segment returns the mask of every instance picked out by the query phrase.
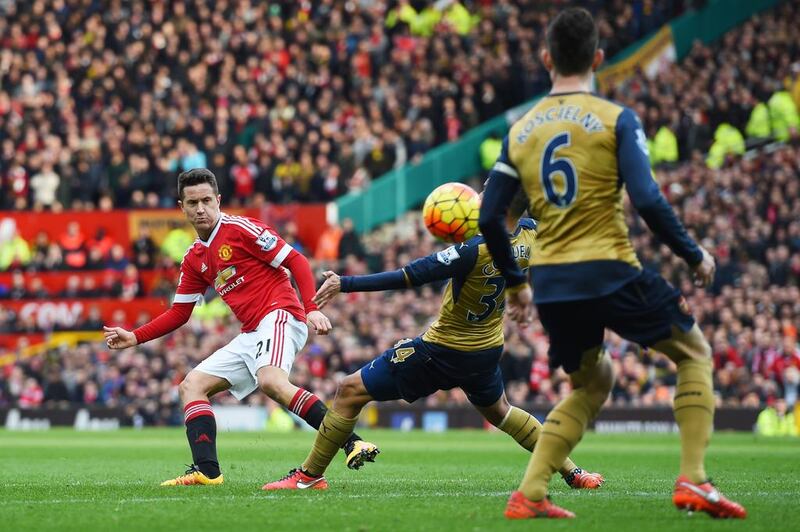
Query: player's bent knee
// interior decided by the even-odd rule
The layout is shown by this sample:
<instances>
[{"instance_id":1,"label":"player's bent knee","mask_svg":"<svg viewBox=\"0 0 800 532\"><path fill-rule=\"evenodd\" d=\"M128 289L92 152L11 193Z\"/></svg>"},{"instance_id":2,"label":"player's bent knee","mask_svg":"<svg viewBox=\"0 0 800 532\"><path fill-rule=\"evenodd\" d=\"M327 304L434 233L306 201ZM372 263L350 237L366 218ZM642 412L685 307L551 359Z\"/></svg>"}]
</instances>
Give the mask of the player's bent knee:
<instances>
[{"instance_id":1,"label":"player's bent knee","mask_svg":"<svg viewBox=\"0 0 800 532\"><path fill-rule=\"evenodd\" d=\"M186 375L179 385L179 396L183 402L200 399L208 396L208 391L206 388L200 375L193 371Z\"/></svg>"},{"instance_id":2,"label":"player's bent knee","mask_svg":"<svg viewBox=\"0 0 800 532\"><path fill-rule=\"evenodd\" d=\"M267 380L259 381L259 389L265 394L273 400L277 400L278 388L272 383Z\"/></svg>"},{"instance_id":3,"label":"player's bent knee","mask_svg":"<svg viewBox=\"0 0 800 532\"><path fill-rule=\"evenodd\" d=\"M362 394L365 390L362 381L358 375L348 375L339 384L338 394L343 398L349 399Z\"/></svg>"},{"instance_id":4,"label":"player's bent knee","mask_svg":"<svg viewBox=\"0 0 800 532\"><path fill-rule=\"evenodd\" d=\"M269 397L278 402L286 405L290 401L297 389L296 387L289 382L287 373L280 368L273 366L266 366L259 369L257 373L257 381L259 389Z\"/></svg>"},{"instance_id":5,"label":"player's bent knee","mask_svg":"<svg viewBox=\"0 0 800 532\"><path fill-rule=\"evenodd\" d=\"M655 350L665 354L674 362L679 363L684 360L690 359L699 360L710 359L712 355L712 349L699 327L695 324L689 331L685 332L676 327L673 327L672 335L668 338L657 343L653 346Z\"/></svg>"},{"instance_id":6,"label":"player's bent knee","mask_svg":"<svg viewBox=\"0 0 800 532\"><path fill-rule=\"evenodd\" d=\"M490 406L486 407L481 407L477 405L474 405L476 409L480 412L487 421L496 427L500 425L508 414L511 407L506 398L505 393L499 400Z\"/></svg>"},{"instance_id":7,"label":"player's bent knee","mask_svg":"<svg viewBox=\"0 0 800 532\"><path fill-rule=\"evenodd\" d=\"M570 375L574 385L581 388L590 398L591 402L599 407L605 402L613 387L614 381L613 365L607 352L604 351L595 358L593 362L587 357L584 358L584 362L578 372Z\"/></svg>"},{"instance_id":8,"label":"player's bent knee","mask_svg":"<svg viewBox=\"0 0 800 532\"><path fill-rule=\"evenodd\" d=\"M259 389L269 397L276 401L281 402L281 397L286 394L283 391L283 382L275 379L263 378L265 379L259 379Z\"/></svg>"},{"instance_id":9,"label":"player's bent knee","mask_svg":"<svg viewBox=\"0 0 800 532\"><path fill-rule=\"evenodd\" d=\"M337 392L336 401L351 406L360 406L369 402L370 398L369 394L364 385L359 373L346 376L340 383Z\"/></svg>"},{"instance_id":10,"label":"player's bent knee","mask_svg":"<svg viewBox=\"0 0 800 532\"><path fill-rule=\"evenodd\" d=\"M180 383L178 389L181 400L185 402L186 398L192 394L192 382L191 384L188 374Z\"/></svg>"}]
</instances>

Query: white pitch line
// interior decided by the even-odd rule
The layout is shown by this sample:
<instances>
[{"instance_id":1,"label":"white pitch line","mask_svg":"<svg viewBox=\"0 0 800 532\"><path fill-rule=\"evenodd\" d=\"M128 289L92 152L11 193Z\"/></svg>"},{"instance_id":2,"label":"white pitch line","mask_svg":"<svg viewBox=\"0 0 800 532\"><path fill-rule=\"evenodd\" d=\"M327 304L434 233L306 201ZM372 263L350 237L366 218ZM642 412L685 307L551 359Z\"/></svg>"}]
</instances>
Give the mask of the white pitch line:
<instances>
[{"instance_id":1,"label":"white pitch line","mask_svg":"<svg viewBox=\"0 0 800 532\"><path fill-rule=\"evenodd\" d=\"M188 501L217 500L231 500L237 498L236 496L221 496L219 497L156 497L150 498L142 497L117 499L113 501L108 499L94 498L68 499L39 499L17 500L8 500L0 501L0 506L23 505L34 505L38 504L47 505L52 504L56 505L61 504L73 504L102 502L111 504L118 503L142 503Z\"/></svg>"},{"instance_id":2,"label":"white pitch line","mask_svg":"<svg viewBox=\"0 0 800 532\"><path fill-rule=\"evenodd\" d=\"M250 497L229 495L225 496L193 497L147 497L123 498L113 501L97 498L67 499L39 499L17 500L6 500L0 501L0 506L36 504L68 504L102 502L111 503L131 503L136 504L140 503L189 501L198 501L248 499L252 500L267 499L282 499L289 500L284 496L273 494L255 494ZM380 498L401 498L450 497L496 497L510 495L508 491L496 492L456 493L440 492L409 494L398 493L382 494ZM350 498L354 499L367 498L375 499L375 494L334 494L338 498Z\"/></svg>"},{"instance_id":3,"label":"white pitch line","mask_svg":"<svg viewBox=\"0 0 800 532\"><path fill-rule=\"evenodd\" d=\"M113 501L97 498L4 500L0 501L0 506L77 504L86 503L102 502L111 504L118 503L143 504L162 502L190 502L195 501L248 500L291 500L282 494L275 493L271 494L255 494L249 497L237 495L194 497L144 497L124 498ZM474 497L507 497L511 491L498 491L496 492L467 492L391 493L381 494L379 498L418 498L441 497L461 498ZM618 492L600 491L585 495L594 498L631 497L669 499L669 493L653 492ZM736 493L736 497L781 497L792 498L796 497L797 492L744 492ZM376 499L376 494L339 494L328 490L327 494L337 498L356 499ZM568 493L561 493L559 497L565 496L569 497Z\"/></svg>"}]
</instances>

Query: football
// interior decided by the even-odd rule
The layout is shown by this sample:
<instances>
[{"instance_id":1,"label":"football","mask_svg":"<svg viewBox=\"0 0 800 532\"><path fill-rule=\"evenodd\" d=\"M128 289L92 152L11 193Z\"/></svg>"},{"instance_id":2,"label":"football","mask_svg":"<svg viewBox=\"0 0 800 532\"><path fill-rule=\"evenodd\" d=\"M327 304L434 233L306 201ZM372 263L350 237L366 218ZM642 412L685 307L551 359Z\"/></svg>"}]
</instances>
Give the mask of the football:
<instances>
[{"instance_id":1,"label":"football","mask_svg":"<svg viewBox=\"0 0 800 532\"><path fill-rule=\"evenodd\" d=\"M424 203L423 212L424 223L430 233L435 237L445 242L458 243L463 242L476 235L479 231L478 224L480 205L480 198L478 192L463 183L453 182L441 185L431 192Z\"/></svg>"}]
</instances>

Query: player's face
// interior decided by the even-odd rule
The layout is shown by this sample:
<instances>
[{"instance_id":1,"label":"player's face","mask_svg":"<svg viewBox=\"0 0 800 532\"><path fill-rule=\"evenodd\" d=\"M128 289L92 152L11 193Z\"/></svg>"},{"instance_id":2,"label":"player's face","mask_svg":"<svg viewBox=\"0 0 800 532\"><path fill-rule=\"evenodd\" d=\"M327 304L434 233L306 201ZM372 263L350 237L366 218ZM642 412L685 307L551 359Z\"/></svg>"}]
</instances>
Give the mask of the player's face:
<instances>
[{"instance_id":1,"label":"player's face","mask_svg":"<svg viewBox=\"0 0 800 532\"><path fill-rule=\"evenodd\" d=\"M203 236L211 232L219 217L220 213L220 205L221 195L215 195L213 188L208 183L197 184L199 185L188 186L183 189L183 200L179 201L179 205L190 223L191 223L199 235Z\"/></svg>"}]
</instances>

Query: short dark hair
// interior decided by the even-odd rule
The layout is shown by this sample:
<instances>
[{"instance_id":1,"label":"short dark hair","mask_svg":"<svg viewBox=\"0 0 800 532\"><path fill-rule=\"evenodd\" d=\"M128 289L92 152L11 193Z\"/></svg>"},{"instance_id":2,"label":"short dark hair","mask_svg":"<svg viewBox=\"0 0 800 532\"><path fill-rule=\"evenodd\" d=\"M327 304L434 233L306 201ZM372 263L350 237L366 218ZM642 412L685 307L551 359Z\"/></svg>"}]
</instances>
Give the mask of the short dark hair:
<instances>
[{"instance_id":1,"label":"short dark hair","mask_svg":"<svg viewBox=\"0 0 800 532\"><path fill-rule=\"evenodd\" d=\"M547 28L546 37L547 48L552 58L555 69L559 74L567 76L586 73L591 67L598 44L598 29L590 12L583 8L567 8L559 13Z\"/></svg>"},{"instance_id":2,"label":"short dark hair","mask_svg":"<svg viewBox=\"0 0 800 532\"><path fill-rule=\"evenodd\" d=\"M207 183L211 186L214 192L215 196L219 194L217 181L215 175L209 169L203 168L195 168L181 173L178 177L178 196L180 200L183 200L183 192L186 187Z\"/></svg>"}]
</instances>

